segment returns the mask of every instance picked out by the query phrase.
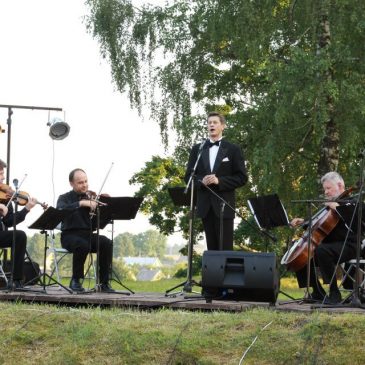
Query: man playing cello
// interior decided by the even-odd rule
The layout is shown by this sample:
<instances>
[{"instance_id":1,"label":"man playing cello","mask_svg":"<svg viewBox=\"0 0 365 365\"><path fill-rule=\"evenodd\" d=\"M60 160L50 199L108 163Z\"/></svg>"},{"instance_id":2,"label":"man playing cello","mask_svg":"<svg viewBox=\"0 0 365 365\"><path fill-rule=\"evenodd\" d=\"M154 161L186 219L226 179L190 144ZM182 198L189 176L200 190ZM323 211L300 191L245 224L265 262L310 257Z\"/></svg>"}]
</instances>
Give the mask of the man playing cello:
<instances>
[{"instance_id":1,"label":"man playing cello","mask_svg":"<svg viewBox=\"0 0 365 365\"><path fill-rule=\"evenodd\" d=\"M309 285L313 288L311 295L312 299L321 301L325 300L325 304L336 304L342 302L341 294L338 288L335 272L337 264L345 262L356 257L357 227L357 218L353 216L357 202L348 199L336 201L345 191L345 186L343 178L336 172L328 172L320 179L323 187L325 196L329 201L325 203L326 209L331 209L335 216L339 218L337 223L319 245L314 247L313 259L311 260L310 277ZM307 283L307 265L296 272L298 283L301 288L305 287ZM316 275L314 266L319 267L324 283L329 285L329 295L327 296ZM305 221L301 218L294 218L291 222L291 227L296 227L302 225Z\"/></svg>"}]
</instances>

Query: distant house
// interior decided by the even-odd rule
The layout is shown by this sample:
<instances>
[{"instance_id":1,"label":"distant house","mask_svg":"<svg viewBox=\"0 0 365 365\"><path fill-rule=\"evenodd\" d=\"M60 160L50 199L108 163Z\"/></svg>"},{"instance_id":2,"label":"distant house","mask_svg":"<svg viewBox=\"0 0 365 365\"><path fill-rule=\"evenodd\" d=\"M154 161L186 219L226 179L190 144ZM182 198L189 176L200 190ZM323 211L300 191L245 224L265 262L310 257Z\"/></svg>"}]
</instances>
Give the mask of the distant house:
<instances>
[{"instance_id":1,"label":"distant house","mask_svg":"<svg viewBox=\"0 0 365 365\"><path fill-rule=\"evenodd\" d=\"M152 269L142 268L137 275L137 281L157 281L164 278L164 275L161 270L157 269Z\"/></svg>"},{"instance_id":2,"label":"distant house","mask_svg":"<svg viewBox=\"0 0 365 365\"><path fill-rule=\"evenodd\" d=\"M158 257L123 257L122 259L126 265L131 266L133 265L137 265L145 267L153 267L157 268L162 267L162 264Z\"/></svg>"}]
</instances>

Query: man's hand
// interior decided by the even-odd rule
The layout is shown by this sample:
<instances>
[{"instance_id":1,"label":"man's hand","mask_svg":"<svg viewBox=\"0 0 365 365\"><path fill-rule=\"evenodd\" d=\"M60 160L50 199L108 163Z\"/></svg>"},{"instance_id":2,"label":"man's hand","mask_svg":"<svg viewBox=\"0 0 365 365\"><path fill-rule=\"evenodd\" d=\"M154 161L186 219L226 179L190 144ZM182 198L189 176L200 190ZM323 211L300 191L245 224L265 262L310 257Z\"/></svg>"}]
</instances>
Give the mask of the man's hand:
<instances>
[{"instance_id":1,"label":"man's hand","mask_svg":"<svg viewBox=\"0 0 365 365\"><path fill-rule=\"evenodd\" d=\"M219 180L218 179L215 175L216 174L210 174L212 175L208 175L204 176L203 181L202 179L203 184L208 185L214 184L217 185L219 184Z\"/></svg>"},{"instance_id":2,"label":"man's hand","mask_svg":"<svg viewBox=\"0 0 365 365\"><path fill-rule=\"evenodd\" d=\"M80 200L79 204L81 208L82 207L86 207L90 208L91 211L94 211L96 209L97 205L97 203L95 201L91 200Z\"/></svg>"},{"instance_id":3,"label":"man's hand","mask_svg":"<svg viewBox=\"0 0 365 365\"><path fill-rule=\"evenodd\" d=\"M328 202L324 204L331 209L336 210L336 207L340 205L336 202Z\"/></svg>"},{"instance_id":4,"label":"man's hand","mask_svg":"<svg viewBox=\"0 0 365 365\"><path fill-rule=\"evenodd\" d=\"M28 201L26 205L25 204L25 208L29 211L37 204L37 200L34 198L28 198Z\"/></svg>"},{"instance_id":5,"label":"man's hand","mask_svg":"<svg viewBox=\"0 0 365 365\"><path fill-rule=\"evenodd\" d=\"M0 216L4 217L6 216L8 212L8 209L4 204L0 204Z\"/></svg>"},{"instance_id":6,"label":"man's hand","mask_svg":"<svg viewBox=\"0 0 365 365\"><path fill-rule=\"evenodd\" d=\"M296 227L302 224L303 224L304 220L303 218L294 218L290 223L290 224L292 227Z\"/></svg>"}]
</instances>

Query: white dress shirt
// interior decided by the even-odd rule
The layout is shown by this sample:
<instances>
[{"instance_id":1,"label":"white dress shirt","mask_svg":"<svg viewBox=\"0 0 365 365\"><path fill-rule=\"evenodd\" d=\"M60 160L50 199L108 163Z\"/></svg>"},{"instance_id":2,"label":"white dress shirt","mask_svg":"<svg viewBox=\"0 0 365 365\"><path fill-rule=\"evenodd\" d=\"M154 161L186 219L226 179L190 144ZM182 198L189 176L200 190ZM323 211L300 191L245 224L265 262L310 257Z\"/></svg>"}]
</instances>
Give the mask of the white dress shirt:
<instances>
[{"instance_id":1,"label":"white dress shirt","mask_svg":"<svg viewBox=\"0 0 365 365\"><path fill-rule=\"evenodd\" d=\"M218 146L215 145L209 148L209 158L211 173L213 170L214 166L220 145ZM211 141L210 139L211 143L213 143L216 141ZM219 140L220 144L222 139Z\"/></svg>"}]
</instances>

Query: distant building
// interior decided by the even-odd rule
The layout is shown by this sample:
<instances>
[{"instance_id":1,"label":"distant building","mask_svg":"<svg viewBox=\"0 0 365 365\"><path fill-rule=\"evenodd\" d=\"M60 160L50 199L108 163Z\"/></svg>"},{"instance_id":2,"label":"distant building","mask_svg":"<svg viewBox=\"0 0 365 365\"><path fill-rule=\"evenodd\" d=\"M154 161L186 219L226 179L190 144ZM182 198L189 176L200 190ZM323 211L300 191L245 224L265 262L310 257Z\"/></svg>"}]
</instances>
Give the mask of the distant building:
<instances>
[{"instance_id":1,"label":"distant building","mask_svg":"<svg viewBox=\"0 0 365 365\"><path fill-rule=\"evenodd\" d=\"M157 269L152 269L142 268L137 275L137 281L156 281L160 280L164 278L164 275L161 270Z\"/></svg>"}]
</instances>

